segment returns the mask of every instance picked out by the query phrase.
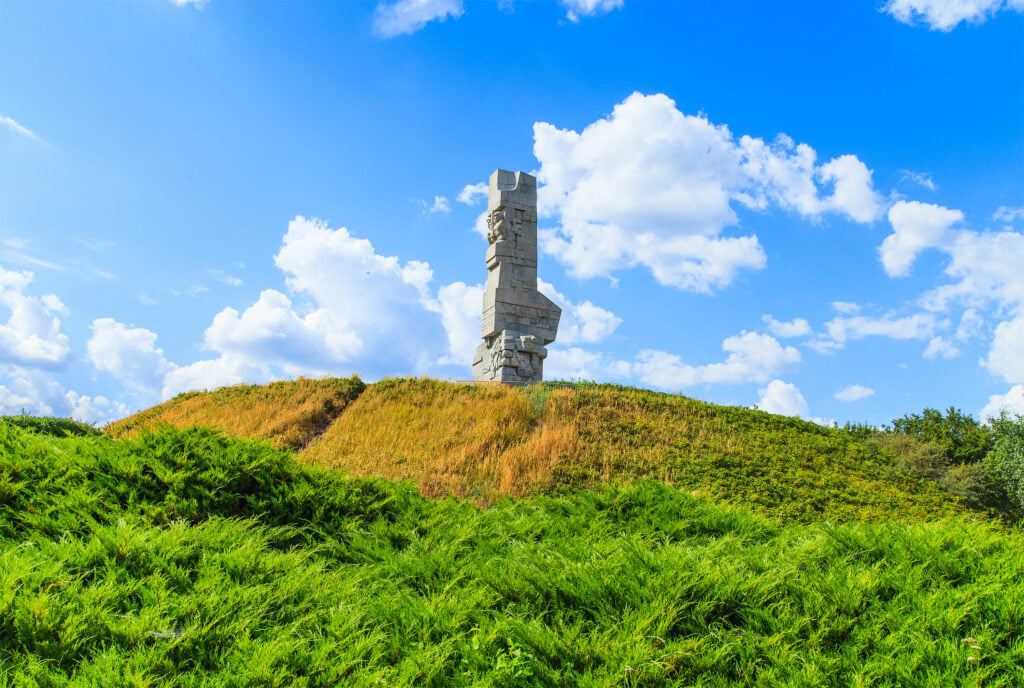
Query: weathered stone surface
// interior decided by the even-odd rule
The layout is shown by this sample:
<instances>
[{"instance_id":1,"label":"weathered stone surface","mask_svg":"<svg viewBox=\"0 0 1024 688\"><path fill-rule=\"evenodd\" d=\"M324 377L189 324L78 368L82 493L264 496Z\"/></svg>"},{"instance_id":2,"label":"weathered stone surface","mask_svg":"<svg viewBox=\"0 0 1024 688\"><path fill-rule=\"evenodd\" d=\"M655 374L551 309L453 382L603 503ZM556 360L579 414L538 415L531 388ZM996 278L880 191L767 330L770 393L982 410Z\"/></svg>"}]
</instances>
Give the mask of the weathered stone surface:
<instances>
[{"instance_id":1,"label":"weathered stone surface","mask_svg":"<svg viewBox=\"0 0 1024 688\"><path fill-rule=\"evenodd\" d=\"M537 227L536 178L525 173L496 170L490 177L488 210L489 244L485 259L488 275L483 301L482 344L478 346L473 363L473 375L478 380L527 383L542 381L543 361L547 354L545 346L555 340L561 309L537 290Z\"/></svg>"}]
</instances>

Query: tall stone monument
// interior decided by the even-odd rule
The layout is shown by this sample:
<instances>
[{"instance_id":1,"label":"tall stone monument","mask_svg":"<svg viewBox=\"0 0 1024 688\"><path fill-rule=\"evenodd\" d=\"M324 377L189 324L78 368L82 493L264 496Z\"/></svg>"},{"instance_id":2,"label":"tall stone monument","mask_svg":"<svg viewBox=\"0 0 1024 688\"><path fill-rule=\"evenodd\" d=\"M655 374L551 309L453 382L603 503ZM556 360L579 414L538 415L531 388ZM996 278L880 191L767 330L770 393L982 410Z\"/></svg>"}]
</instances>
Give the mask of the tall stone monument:
<instances>
[{"instance_id":1,"label":"tall stone monument","mask_svg":"<svg viewBox=\"0 0 1024 688\"><path fill-rule=\"evenodd\" d=\"M488 210L489 246L486 253L488 276L483 300L482 343L477 348L473 363L473 372L476 380L515 383L538 382L542 380L543 361L547 354L545 346L555 340L561 309L537 290L537 227L536 178L522 172L511 172L498 169L490 176Z\"/></svg>"}]
</instances>

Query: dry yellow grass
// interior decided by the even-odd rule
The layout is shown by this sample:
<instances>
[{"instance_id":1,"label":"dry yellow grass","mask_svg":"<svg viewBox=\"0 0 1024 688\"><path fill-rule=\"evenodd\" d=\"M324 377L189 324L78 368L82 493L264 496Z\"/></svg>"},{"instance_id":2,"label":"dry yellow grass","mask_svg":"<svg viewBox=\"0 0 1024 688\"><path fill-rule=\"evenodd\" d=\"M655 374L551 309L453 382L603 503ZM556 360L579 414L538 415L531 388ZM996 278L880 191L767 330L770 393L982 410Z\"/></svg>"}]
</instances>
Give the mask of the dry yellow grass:
<instances>
[{"instance_id":1,"label":"dry yellow grass","mask_svg":"<svg viewBox=\"0 0 1024 688\"><path fill-rule=\"evenodd\" d=\"M203 426L215 428L234 436L266 440L279 448L301 449L326 429L330 424L366 386L357 376L350 378L300 379L263 385L242 385L222 388L214 391L183 394L152 408L111 424L107 429L114 436L134 435L143 429L152 429L165 424L177 427Z\"/></svg>"},{"instance_id":2,"label":"dry yellow grass","mask_svg":"<svg viewBox=\"0 0 1024 688\"><path fill-rule=\"evenodd\" d=\"M302 460L343 469L352 475L414 480L425 494L433 496L447 495L472 496L488 501L502 495L524 495L551 483L552 470L560 461L569 460L576 450L575 436L570 426L548 424L528 407L528 396L523 390L504 386L460 385L430 380L387 380L371 385L329 429L299 455Z\"/></svg>"},{"instance_id":3,"label":"dry yellow grass","mask_svg":"<svg viewBox=\"0 0 1024 688\"><path fill-rule=\"evenodd\" d=\"M680 396L612 385L584 386L553 391L540 386L522 388L448 383L429 379L388 379L365 387L358 379L302 380L228 389L184 395L110 426L112 434L122 435L162 424L212 426L235 436L266 439L278 446L296 449L303 462L336 468L350 475L413 481L425 495L470 497L486 504L503 497L575 489L598 483L654 478L715 499L734 500L772 514L805 520L824 513L836 518L887 518L897 511L907 516L946 513L952 501L939 488L893 470L893 460L844 432L745 408L716 406Z\"/></svg>"},{"instance_id":4,"label":"dry yellow grass","mask_svg":"<svg viewBox=\"0 0 1024 688\"><path fill-rule=\"evenodd\" d=\"M425 495L472 497L486 504L502 497L571 489L599 482L657 479L718 499L738 500L777 514L782 504L787 515L798 519L826 511L840 517L877 518L899 511L914 516L944 511L951 500L936 487L892 471L891 461L877 455L846 433L750 409L718 406L675 395L607 385L547 391L541 387L517 388L450 384L428 379L398 379L372 384L327 430L298 456L306 462L338 468L351 475L413 480Z\"/></svg>"}]
</instances>

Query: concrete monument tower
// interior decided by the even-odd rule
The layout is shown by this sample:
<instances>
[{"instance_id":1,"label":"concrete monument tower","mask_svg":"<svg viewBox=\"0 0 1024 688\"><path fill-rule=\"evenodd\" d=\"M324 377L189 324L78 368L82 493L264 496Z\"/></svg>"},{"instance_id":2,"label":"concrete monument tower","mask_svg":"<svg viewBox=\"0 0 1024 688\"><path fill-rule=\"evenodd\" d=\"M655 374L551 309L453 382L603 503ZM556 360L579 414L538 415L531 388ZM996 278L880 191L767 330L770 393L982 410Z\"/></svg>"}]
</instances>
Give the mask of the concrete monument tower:
<instances>
[{"instance_id":1,"label":"concrete monument tower","mask_svg":"<svg viewBox=\"0 0 1024 688\"><path fill-rule=\"evenodd\" d=\"M483 301L482 344L478 346L473 362L473 373L477 380L516 383L538 382L542 380L543 361L547 354L545 346L555 340L561 309L537 290L537 227L536 178L522 172L511 172L498 169L490 176L488 210L488 247L486 255L488 274Z\"/></svg>"}]
</instances>

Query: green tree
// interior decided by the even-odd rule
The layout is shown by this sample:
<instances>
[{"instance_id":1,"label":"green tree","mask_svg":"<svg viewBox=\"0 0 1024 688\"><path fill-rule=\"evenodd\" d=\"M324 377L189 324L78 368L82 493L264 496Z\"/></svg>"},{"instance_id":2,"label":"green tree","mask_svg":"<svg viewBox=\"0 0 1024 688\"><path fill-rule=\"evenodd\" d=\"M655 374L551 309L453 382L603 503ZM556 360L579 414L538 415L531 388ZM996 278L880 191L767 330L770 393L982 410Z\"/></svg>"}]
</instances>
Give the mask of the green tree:
<instances>
[{"instance_id":1,"label":"green tree","mask_svg":"<svg viewBox=\"0 0 1024 688\"><path fill-rule=\"evenodd\" d=\"M1019 415L1012 417L1003 411L999 419L992 419L991 423L995 437L992 450L986 455L984 463L990 478L1004 489L1011 503L1016 509L1024 511L1024 416Z\"/></svg>"},{"instance_id":2,"label":"green tree","mask_svg":"<svg viewBox=\"0 0 1024 688\"><path fill-rule=\"evenodd\" d=\"M951 407L944 414L936 409L926 408L922 414L909 414L894 420L892 424L892 432L915 436L924 441L937 444L948 452L950 463L954 465L981 462L992 447L993 440L992 431L987 427L978 423L972 416L964 414L958 409Z\"/></svg>"}]
</instances>

